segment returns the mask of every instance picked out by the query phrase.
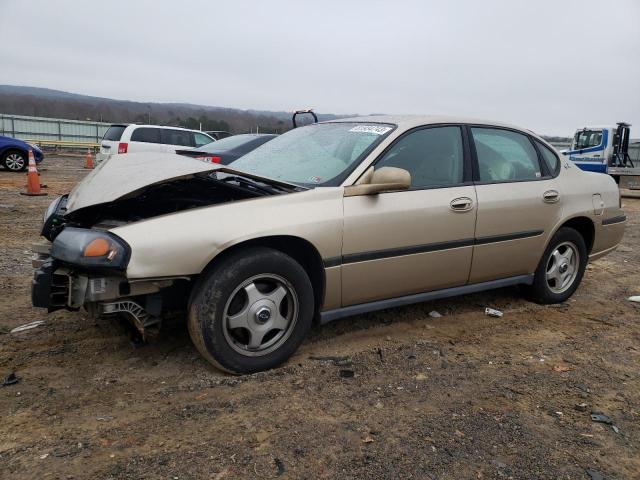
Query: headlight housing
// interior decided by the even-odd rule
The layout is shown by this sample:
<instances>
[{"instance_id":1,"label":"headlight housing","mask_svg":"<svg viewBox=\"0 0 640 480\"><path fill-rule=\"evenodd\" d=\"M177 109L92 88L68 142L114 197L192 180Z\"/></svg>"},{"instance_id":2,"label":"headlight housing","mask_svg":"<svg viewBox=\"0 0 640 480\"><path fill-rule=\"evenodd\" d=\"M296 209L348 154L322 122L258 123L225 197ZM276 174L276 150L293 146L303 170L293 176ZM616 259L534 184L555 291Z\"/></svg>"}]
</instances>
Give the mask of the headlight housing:
<instances>
[{"instance_id":1,"label":"headlight housing","mask_svg":"<svg viewBox=\"0 0 640 480\"><path fill-rule=\"evenodd\" d=\"M82 267L94 267L125 270L130 256L130 248L124 240L109 232L67 227L54 240L51 251L52 257L63 262Z\"/></svg>"},{"instance_id":2,"label":"headlight housing","mask_svg":"<svg viewBox=\"0 0 640 480\"><path fill-rule=\"evenodd\" d=\"M64 222L63 217L66 205L67 196L63 195L54 199L48 207L43 216L43 222L41 231L41 235L50 240L52 240L55 235Z\"/></svg>"},{"instance_id":3,"label":"headlight housing","mask_svg":"<svg viewBox=\"0 0 640 480\"><path fill-rule=\"evenodd\" d=\"M45 212L43 216L43 224L45 224L51 215L53 215L56 211L63 197L59 196L53 200L48 207Z\"/></svg>"}]
</instances>

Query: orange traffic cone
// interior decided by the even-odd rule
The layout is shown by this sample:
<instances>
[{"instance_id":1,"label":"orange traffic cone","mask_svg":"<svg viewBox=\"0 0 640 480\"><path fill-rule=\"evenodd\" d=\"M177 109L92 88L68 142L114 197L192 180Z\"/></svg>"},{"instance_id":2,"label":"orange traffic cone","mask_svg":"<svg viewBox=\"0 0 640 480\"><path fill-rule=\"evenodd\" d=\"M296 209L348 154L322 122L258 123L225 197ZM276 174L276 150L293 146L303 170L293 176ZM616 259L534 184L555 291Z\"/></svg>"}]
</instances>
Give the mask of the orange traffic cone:
<instances>
[{"instance_id":1,"label":"orange traffic cone","mask_svg":"<svg viewBox=\"0 0 640 480\"><path fill-rule=\"evenodd\" d=\"M93 159L90 148L88 148L87 154L85 158L85 163L84 168L87 169L93 169L94 167L93 163Z\"/></svg>"},{"instance_id":2,"label":"orange traffic cone","mask_svg":"<svg viewBox=\"0 0 640 480\"><path fill-rule=\"evenodd\" d=\"M28 158L27 188L26 192L19 192L23 195L34 196L43 196L48 194L40 191L40 182L32 149L29 147Z\"/></svg>"}]
</instances>

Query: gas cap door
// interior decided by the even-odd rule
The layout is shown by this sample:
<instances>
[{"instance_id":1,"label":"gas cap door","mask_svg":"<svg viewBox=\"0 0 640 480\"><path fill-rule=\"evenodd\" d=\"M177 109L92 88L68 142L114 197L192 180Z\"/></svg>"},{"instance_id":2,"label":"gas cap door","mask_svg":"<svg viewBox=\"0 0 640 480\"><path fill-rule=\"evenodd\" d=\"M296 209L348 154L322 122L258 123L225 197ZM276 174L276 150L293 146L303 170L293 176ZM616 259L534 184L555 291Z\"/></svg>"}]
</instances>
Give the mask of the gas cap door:
<instances>
[{"instance_id":1,"label":"gas cap door","mask_svg":"<svg viewBox=\"0 0 640 480\"><path fill-rule=\"evenodd\" d=\"M603 213L604 207L604 203L602 199L600 194L594 194L592 197L593 207L595 216L596 215L602 215Z\"/></svg>"}]
</instances>

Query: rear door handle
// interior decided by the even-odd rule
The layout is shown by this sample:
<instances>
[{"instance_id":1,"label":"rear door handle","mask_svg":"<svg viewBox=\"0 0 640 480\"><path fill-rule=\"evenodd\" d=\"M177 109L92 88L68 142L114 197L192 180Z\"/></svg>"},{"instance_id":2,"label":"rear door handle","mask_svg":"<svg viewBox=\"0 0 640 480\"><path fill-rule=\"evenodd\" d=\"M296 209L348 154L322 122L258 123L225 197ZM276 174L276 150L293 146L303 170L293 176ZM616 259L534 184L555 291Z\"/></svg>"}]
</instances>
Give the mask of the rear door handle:
<instances>
[{"instance_id":1,"label":"rear door handle","mask_svg":"<svg viewBox=\"0 0 640 480\"><path fill-rule=\"evenodd\" d=\"M460 212L464 212L469 211L473 209L473 202L471 198L467 197L458 197L460 198L453 199L450 203L450 207L453 211Z\"/></svg>"},{"instance_id":2,"label":"rear door handle","mask_svg":"<svg viewBox=\"0 0 640 480\"><path fill-rule=\"evenodd\" d=\"M554 190L549 190L543 193L543 201L547 203L555 203L559 200L560 196L558 191Z\"/></svg>"}]
</instances>

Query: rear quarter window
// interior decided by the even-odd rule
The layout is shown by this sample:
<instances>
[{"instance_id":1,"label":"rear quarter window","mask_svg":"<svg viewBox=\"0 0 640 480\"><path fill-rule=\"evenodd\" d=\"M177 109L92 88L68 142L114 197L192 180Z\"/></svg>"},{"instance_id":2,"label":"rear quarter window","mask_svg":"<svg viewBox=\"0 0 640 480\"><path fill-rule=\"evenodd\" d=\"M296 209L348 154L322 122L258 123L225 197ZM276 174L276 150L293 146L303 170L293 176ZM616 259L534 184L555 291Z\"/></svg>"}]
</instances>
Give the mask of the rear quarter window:
<instances>
[{"instance_id":1,"label":"rear quarter window","mask_svg":"<svg viewBox=\"0 0 640 480\"><path fill-rule=\"evenodd\" d=\"M121 138L123 133L127 126L111 126L105 133L102 140L111 141L119 141Z\"/></svg>"},{"instance_id":2,"label":"rear quarter window","mask_svg":"<svg viewBox=\"0 0 640 480\"><path fill-rule=\"evenodd\" d=\"M543 144L537 141L536 140L536 144L539 150L548 169L552 174L556 174L559 164L559 159L553 151Z\"/></svg>"}]
</instances>

